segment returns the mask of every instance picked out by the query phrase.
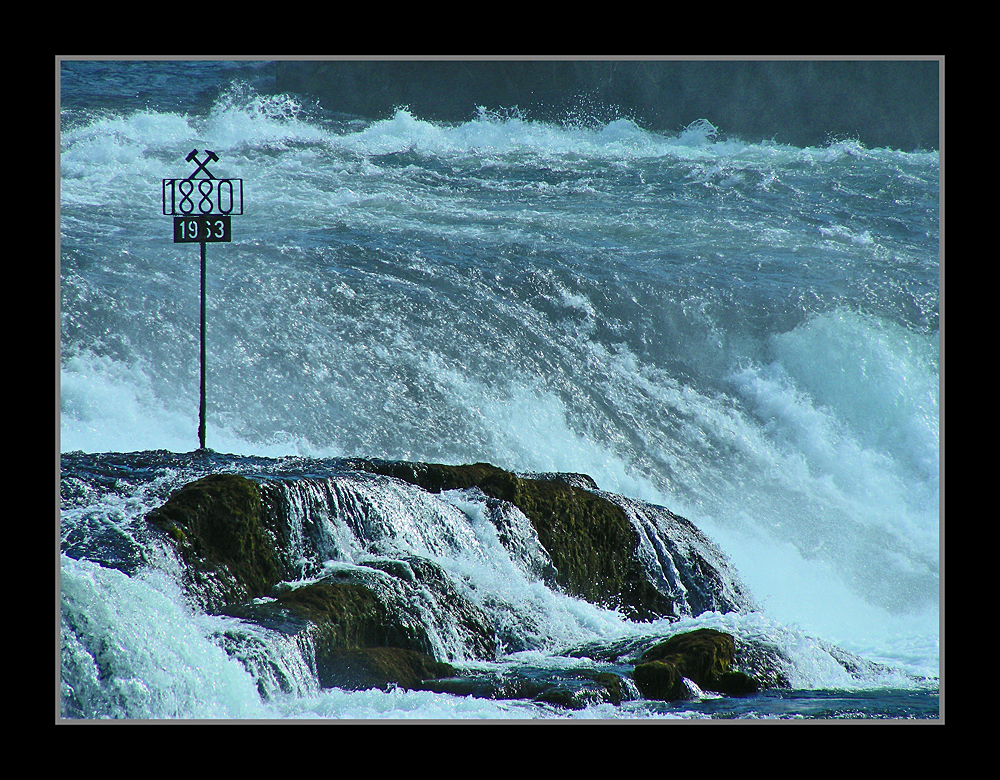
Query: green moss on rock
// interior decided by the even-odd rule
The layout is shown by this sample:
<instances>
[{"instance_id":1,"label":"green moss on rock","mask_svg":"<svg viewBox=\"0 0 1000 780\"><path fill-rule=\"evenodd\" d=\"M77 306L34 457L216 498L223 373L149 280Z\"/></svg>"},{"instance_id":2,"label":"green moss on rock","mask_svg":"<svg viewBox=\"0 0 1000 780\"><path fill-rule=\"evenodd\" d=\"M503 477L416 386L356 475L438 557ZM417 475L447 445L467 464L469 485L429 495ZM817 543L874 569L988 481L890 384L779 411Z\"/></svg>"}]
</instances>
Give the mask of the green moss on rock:
<instances>
[{"instance_id":1,"label":"green moss on rock","mask_svg":"<svg viewBox=\"0 0 1000 780\"><path fill-rule=\"evenodd\" d=\"M644 652L639 661L644 662L676 657L683 675L701 686L702 682L727 671L732 663L735 655L735 642L732 635L708 628L675 635Z\"/></svg>"},{"instance_id":2,"label":"green moss on rock","mask_svg":"<svg viewBox=\"0 0 1000 780\"><path fill-rule=\"evenodd\" d=\"M360 649L345 649L331 652L318 667L320 683L325 687L335 687L353 690L376 688L385 690L393 686L408 689L419 689L425 681L448 677L455 673L454 668L446 663L436 661L428 655L411 650L392 647L371 647Z\"/></svg>"},{"instance_id":3,"label":"green moss on rock","mask_svg":"<svg viewBox=\"0 0 1000 780\"><path fill-rule=\"evenodd\" d=\"M455 684L454 669L431 656L431 631L459 637L473 657L492 658L496 652L495 628L484 611L461 594L441 567L424 558L375 559L300 587L278 586L284 579L299 576L290 559L288 519L280 502L280 492L237 475L215 474L193 482L173 493L164 505L146 516L152 526L161 529L184 563L188 587L206 609L248 619L311 640L320 681L325 687L428 687L428 680L439 680L439 687ZM476 487L492 499L508 502L527 516L557 570L556 581L569 594L621 611L634 620L674 615L672 601L654 588L637 556L639 536L622 508L583 486L588 481L523 477L485 463L462 466L399 462L355 461L353 468L398 478L432 492ZM735 647L732 636L708 628L675 636L645 652L631 674L643 697L670 700L688 695L685 677L706 689L740 696L757 690L756 680L733 667ZM582 706L599 701L621 702L626 693L620 678L569 680L555 687L527 681L530 697L544 696L564 706ZM414 588L441 620L429 625L416 614ZM507 681L485 686L496 697L506 696Z\"/></svg>"},{"instance_id":4,"label":"green moss on rock","mask_svg":"<svg viewBox=\"0 0 1000 780\"><path fill-rule=\"evenodd\" d=\"M741 671L729 671L718 676L708 689L731 696L737 697L750 695L760 692L761 684L753 677Z\"/></svg>"},{"instance_id":5,"label":"green moss on rock","mask_svg":"<svg viewBox=\"0 0 1000 780\"><path fill-rule=\"evenodd\" d=\"M430 654L430 642L424 627L404 619L365 585L351 582L320 581L293 588L279 588L275 598L241 605L226 611L232 616L252 621L286 633L308 636L320 684L325 687L386 687L391 681L403 687L415 687L416 679L427 670L434 671L436 676L447 676ZM381 652L368 653L375 648Z\"/></svg>"},{"instance_id":6,"label":"green moss on rock","mask_svg":"<svg viewBox=\"0 0 1000 780\"><path fill-rule=\"evenodd\" d=\"M689 679L703 689L734 695L747 695L759 691L759 685L751 676L731 668L735 658L735 641L731 635L713 629L705 628L673 636L643 653L633 671L633 679L644 698L669 700L685 698L688 694L681 678Z\"/></svg>"},{"instance_id":7,"label":"green moss on rock","mask_svg":"<svg viewBox=\"0 0 1000 780\"><path fill-rule=\"evenodd\" d=\"M277 552L280 547L277 530L269 525L270 515L266 511L259 486L251 480L236 475L214 474L188 484L173 493L165 504L147 515L147 521L165 532L186 564L190 588L210 610L263 595L287 574Z\"/></svg>"},{"instance_id":8,"label":"green moss on rock","mask_svg":"<svg viewBox=\"0 0 1000 780\"><path fill-rule=\"evenodd\" d=\"M653 700L672 701L687 698L689 694L687 689L683 682L683 676L673 659L648 661L637 665L633 671L633 680L644 698Z\"/></svg>"},{"instance_id":9,"label":"green moss on rock","mask_svg":"<svg viewBox=\"0 0 1000 780\"><path fill-rule=\"evenodd\" d=\"M592 492L561 480L525 478L486 463L456 466L410 462L354 461L351 465L357 469L395 477L419 486L431 492L477 487L487 495L514 504L530 520L557 570L556 582L568 593L606 607L621 610L629 619L648 620L675 614L672 600L657 590L648 579L637 555L639 536L622 508Z\"/></svg>"},{"instance_id":10,"label":"green moss on rock","mask_svg":"<svg viewBox=\"0 0 1000 780\"><path fill-rule=\"evenodd\" d=\"M458 591L451 578L440 565L426 558L414 555L401 555L397 560L365 560L366 566L389 573L404 583L404 587L417 589L424 598L429 597L435 605L431 622L437 622L437 630L444 632L449 630L458 635L469 653L476 658L490 660L495 659L498 649L496 631L489 616L477 605ZM412 603L398 608L411 614L414 622L422 623L423 619L414 614ZM412 596L408 601L413 602L419 600Z\"/></svg>"},{"instance_id":11,"label":"green moss on rock","mask_svg":"<svg viewBox=\"0 0 1000 780\"><path fill-rule=\"evenodd\" d=\"M430 646L425 632L402 625L370 589L361 584L320 582L289 590L279 595L274 603L275 607L289 611L294 615L315 625L314 638L318 657L334 650L361 648L375 646L393 646L424 651Z\"/></svg>"}]
</instances>

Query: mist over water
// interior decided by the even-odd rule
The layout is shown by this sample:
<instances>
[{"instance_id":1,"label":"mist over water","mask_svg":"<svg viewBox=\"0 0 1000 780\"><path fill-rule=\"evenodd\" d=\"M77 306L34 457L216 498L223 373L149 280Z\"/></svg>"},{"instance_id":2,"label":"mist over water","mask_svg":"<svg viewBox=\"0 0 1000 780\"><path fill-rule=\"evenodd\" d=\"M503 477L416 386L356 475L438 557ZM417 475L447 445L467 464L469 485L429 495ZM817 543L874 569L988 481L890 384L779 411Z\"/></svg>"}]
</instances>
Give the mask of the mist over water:
<instances>
[{"instance_id":1,"label":"mist over water","mask_svg":"<svg viewBox=\"0 0 1000 780\"><path fill-rule=\"evenodd\" d=\"M214 174L245 179L245 215L233 218L233 243L208 245L208 448L245 455L355 456L454 463L485 461L513 471L584 471L603 489L657 503L691 519L726 551L771 618L889 660L936 671L939 581L938 157L838 143L807 149L726 139L706 120L677 135L650 133L630 122L546 124L484 113L458 125L430 124L404 110L374 123L327 116L287 95L264 95L238 82L202 111L136 107L125 110L64 109L61 143L61 451L192 451L197 447L199 278L197 245L171 244L169 218L161 215L160 179L186 174L191 148L215 150Z\"/></svg>"}]
</instances>

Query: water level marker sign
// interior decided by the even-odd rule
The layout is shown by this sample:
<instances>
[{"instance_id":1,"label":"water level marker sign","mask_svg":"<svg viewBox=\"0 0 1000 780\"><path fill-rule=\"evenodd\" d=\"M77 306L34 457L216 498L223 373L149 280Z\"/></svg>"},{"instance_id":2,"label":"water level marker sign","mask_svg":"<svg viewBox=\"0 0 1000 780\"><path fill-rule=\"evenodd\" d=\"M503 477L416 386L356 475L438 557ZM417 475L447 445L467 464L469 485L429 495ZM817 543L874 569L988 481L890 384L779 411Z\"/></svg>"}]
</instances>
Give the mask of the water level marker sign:
<instances>
[{"instance_id":1,"label":"water level marker sign","mask_svg":"<svg viewBox=\"0 0 1000 780\"><path fill-rule=\"evenodd\" d=\"M199 243L201 259L201 358L200 401L198 434L200 448L205 450L206 408L206 243L232 242L231 216L243 214L243 180L236 178L216 178L208 168L208 164L218 162L220 158L213 151L204 150L205 160L198 159L199 150L195 149L184 158L196 166L193 172L185 178L162 179L163 214L173 217L173 243Z\"/></svg>"}]
</instances>

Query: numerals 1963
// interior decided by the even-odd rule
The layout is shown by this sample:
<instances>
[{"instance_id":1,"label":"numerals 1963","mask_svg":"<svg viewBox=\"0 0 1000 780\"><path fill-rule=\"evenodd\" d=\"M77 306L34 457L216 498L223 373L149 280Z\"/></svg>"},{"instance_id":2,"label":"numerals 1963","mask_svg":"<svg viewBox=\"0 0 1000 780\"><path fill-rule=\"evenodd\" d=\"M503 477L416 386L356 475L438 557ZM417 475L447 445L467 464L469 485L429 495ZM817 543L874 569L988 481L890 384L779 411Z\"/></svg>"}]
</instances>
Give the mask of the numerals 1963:
<instances>
[{"instance_id":1,"label":"numerals 1963","mask_svg":"<svg viewBox=\"0 0 1000 780\"><path fill-rule=\"evenodd\" d=\"M198 216L174 217L174 243L227 242L231 242L231 217L227 215L200 215Z\"/></svg>"}]
</instances>

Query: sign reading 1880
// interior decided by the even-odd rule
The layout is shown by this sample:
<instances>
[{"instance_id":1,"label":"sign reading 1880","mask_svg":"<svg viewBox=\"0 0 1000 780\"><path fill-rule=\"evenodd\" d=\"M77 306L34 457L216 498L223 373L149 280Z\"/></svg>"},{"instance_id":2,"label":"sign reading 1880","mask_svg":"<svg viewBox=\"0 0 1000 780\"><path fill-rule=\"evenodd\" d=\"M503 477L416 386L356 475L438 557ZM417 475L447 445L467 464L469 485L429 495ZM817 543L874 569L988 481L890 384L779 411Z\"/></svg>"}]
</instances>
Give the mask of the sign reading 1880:
<instances>
[{"instance_id":1,"label":"sign reading 1880","mask_svg":"<svg viewBox=\"0 0 1000 780\"><path fill-rule=\"evenodd\" d=\"M216 178L207 168L208 162L216 162L220 159L213 151L205 150L206 158L203 162L197 158L198 150L193 150L185 159L198 167L187 177L182 179L163 179L163 213L174 217L173 234L175 243L231 242L231 215L243 215L243 180L234 178ZM199 173L203 173L205 178L197 178Z\"/></svg>"}]
</instances>

